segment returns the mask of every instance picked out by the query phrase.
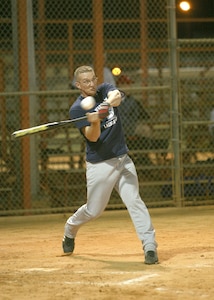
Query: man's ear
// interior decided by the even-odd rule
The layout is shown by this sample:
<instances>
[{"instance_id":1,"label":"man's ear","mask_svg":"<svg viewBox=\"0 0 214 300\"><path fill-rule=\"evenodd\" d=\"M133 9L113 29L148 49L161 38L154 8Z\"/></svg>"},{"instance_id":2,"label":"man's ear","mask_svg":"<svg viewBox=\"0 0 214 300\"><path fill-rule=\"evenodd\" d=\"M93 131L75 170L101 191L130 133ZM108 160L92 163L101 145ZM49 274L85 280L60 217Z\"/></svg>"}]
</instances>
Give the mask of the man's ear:
<instances>
[{"instance_id":1,"label":"man's ear","mask_svg":"<svg viewBox=\"0 0 214 300\"><path fill-rule=\"evenodd\" d=\"M75 86L79 89L80 89L80 83L79 82L75 82Z\"/></svg>"}]
</instances>

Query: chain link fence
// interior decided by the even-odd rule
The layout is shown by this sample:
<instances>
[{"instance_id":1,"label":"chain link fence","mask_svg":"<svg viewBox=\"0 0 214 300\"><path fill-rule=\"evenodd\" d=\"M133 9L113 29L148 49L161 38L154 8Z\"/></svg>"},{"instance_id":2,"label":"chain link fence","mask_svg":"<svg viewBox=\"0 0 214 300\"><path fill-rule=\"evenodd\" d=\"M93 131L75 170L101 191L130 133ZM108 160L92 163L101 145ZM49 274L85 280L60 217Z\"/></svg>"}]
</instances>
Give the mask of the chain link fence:
<instances>
[{"instance_id":1,"label":"chain link fence","mask_svg":"<svg viewBox=\"0 0 214 300\"><path fill-rule=\"evenodd\" d=\"M194 41L188 40L179 40L179 48L180 82L180 99L181 127L181 151L183 178L183 193L187 203L202 203L207 199L213 199L214 185L213 171L214 163L214 155L213 151L214 141L213 129L214 113L214 66L213 62L214 56L214 39L195 39Z\"/></svg>"},{"instance_id":2,"label":"chain link fence","mask_svg":"<svg viewBox=\"0 0 214 300\"><path fill-rule=\"evenodd\" d=\"M69 119L68 111L78 94L73 82L73 71L79 66L85 64L94 66L100 82L109 81L126 92L127 98L120 107L128 146L139 175L140 191L145 202L150 207L202 204L212 203L214 197L213 156L214 137L212 124L213 118L214 39L178 39L174 50L173 40L169 32L174 26L168 12L175 10L174 1L128 0L124 1L104 0L85 1L33 0L2 0L0 4L0 102L0 215L67 211L74 210L86 201L84 142L77 129L73 126L50 131L17 140L11 139L11 133L16 130L50 122ZM173 51L178 53L177 70L177 91L178 100L174 99L172 88L172 67L170 63L170 57ZM107 208L123 208L122 202L114 191ZM174 110L176 106L178 119L178 137L174 135Z\"/></svg>"}]
</instances>

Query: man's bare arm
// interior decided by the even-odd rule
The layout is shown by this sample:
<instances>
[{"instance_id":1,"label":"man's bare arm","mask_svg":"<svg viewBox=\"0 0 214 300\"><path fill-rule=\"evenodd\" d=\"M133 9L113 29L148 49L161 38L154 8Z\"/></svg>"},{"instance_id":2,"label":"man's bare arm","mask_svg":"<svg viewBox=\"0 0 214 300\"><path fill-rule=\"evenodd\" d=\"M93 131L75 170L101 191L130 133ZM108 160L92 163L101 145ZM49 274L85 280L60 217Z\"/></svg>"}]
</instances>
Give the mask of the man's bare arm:
<instances>
[{"instance_id":1,"label":"man's bare arm","mask_svg":"<svg viewBox=\"0 0 214 300\"><path fill-rule=\"evenodd\" d=\"M82 131L85 136L88 140L92 142L96 142L98 139L101 133L100 124L100 120L101 122L98 112L93 112L95 113L89 113L87 114L88 120L91 123L90 126L87 126L82 129Z\"/></svg>"}]
</instances>

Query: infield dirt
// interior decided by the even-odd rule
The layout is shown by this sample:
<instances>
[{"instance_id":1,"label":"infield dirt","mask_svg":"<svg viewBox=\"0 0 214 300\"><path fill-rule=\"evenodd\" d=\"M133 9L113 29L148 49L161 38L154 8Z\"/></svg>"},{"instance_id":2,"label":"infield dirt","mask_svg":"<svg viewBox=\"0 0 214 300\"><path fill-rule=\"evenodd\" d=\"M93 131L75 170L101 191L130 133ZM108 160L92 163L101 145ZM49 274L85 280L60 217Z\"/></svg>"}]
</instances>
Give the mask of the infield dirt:
<instances>
[{"instance_id":1,"label":"infield dirt","mask_svg":"<svg viewBox=\"0 0 214 300\"><path fill-rule=\"evenodd\" d=\"M97 300L144 299L148 300L173 299L185 300L214 299L214 206L207 207L171 208L149 209L155 229L158 243L159 264L148 266L143 263L144 257L140 242L137 237L127 211L107 211L98 219L87 224L81 228L76 239L75 251L72 256L62 256L61 244L64 228L64 224L69 214L17 217L0 217L0 242L1 248L0 257L1 261L0 270L0 300L14 299L19 300L33 299L70 300Z\"/></svg>"}]
</instances>

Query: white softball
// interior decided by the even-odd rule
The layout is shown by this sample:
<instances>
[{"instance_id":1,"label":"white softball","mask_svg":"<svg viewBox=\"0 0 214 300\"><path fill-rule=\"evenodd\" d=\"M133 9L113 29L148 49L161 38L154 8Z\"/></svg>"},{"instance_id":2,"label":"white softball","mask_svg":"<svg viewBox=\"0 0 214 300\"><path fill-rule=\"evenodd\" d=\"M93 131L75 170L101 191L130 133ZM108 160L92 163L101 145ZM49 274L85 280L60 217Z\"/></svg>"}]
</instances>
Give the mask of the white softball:
<instances>
[{"instance_id":1,"label":"white softball","mask_svg":"<svg viewBox=\"0 0 214 300\"><path fill-rule=\"evenodd\" d=\"M94 107L95 103L95 101L94 97L90 96L89 96L85 98L81 101L81 107L85 110L89 110Z\"/></svg>"}]
</instances>

